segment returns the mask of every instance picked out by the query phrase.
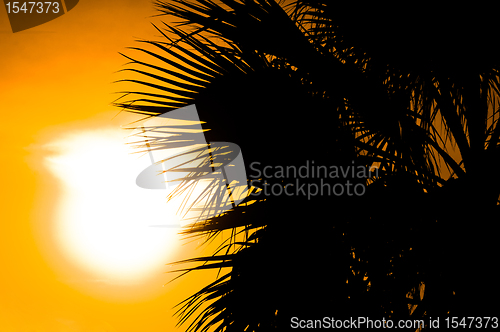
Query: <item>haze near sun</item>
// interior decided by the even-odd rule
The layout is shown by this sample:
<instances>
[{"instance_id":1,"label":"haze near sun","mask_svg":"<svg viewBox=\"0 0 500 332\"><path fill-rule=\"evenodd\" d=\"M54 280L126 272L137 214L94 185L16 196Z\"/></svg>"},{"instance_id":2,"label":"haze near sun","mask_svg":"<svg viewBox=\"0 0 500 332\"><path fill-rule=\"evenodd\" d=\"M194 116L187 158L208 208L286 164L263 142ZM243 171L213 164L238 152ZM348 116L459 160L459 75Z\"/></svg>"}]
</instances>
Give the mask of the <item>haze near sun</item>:
<instances>
[{"instance_id":1,"label":"haze near sun","mask_svg":"<svg viewBox=\"0 0 500 332\"><path fill-rule=\"evenodd\" d=\"M138 187L135 181L138 174L151 164L149 158L140 154L132 154L130 149L125 143L126 132L122 128L105 127L98 129L81 130L65 134L47 145L53 153L45 158L46 165L61 182L63 190L57 205L57 239L62 251L74 262L99 277L116 278L123 280L131 280L145 278L152 273L163 272L173 253L178 247L178 228L166 228L150 227L150 225L178 225L180 221L175 204L166 204L167 191L163 190L149 190Z\"/></svg>"}]
</instances>

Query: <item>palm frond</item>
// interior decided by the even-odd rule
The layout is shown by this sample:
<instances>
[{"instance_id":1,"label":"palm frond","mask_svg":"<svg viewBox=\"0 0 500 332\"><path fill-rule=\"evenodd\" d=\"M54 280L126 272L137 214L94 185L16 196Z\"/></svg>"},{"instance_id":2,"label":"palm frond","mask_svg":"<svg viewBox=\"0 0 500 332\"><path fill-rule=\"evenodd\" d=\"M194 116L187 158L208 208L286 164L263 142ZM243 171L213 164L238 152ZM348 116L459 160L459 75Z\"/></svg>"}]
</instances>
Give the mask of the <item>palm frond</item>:
<instances>
[{"instance_id":1,"label":"palm frond","mask_svg":"<svg viewBox=\"0 0 500 332\"><path fill-rule=\"evenodd\" d=\"M425 313L443 313L432 301L406 297L410 290L425 284L425 293L441 298L450 308L453 298L447 295L455 285L440 287L442 280L450 277L450 269L442 264L435 252L448 253L435 245L459 212L436 212L439 205L448 206L462 201L470 214L474 205L460 197L479 191L474 183L487 178L493 185L477 195L497 205L500 183L497 175L490 171L485 175L479 170L482 164L499 160L499 61L487 55L485 62L468 60L479 58L472 50L487 50L470 41L467 50L455 52L454 36L441 45L427 30L416 31L413 19L380 20L373 12L378 9L367 5L350 16L345 7L333 2L310 0L299 0L284 8L272 0L197 0L155 1L160 13L180 20L159 30L168 42L140 41L144 47L131 48L137 56L125 56L130 62L124 73L140 77L119 80L138 85L139 89L122 92L128 97L115 105L146 116L161 115L196 103L208 145L187 127L155 126L143 128L149 143L138 142L139 149L156 152L182 148L184 152L160 159L179 184L169 197L183 196L194 198L182 205L184 210L198 213L194 223L184 230L186 236L204 236L207 242L229 230L231 234L212 256L195 258L179 263L196 265L178 271L183 273L207 269L230 270L183 302L178 312L182 324L195 317L188 331L268 331L290 323L286 321L294 312L320 312L322 306L301 287L287 289L283 279L298 285L307 284L319 293L329 294L328 309L338 316L353 312L404 318L422 317ZM245 166L256 159L267 165L286 164L297 165L309 159L342 165L378 166L378 177L342 180L367 185L365 197L316 197L314 202L296 197L274 196L252 200L257 188L247 189L239 206L227 193L228 184L214 169L232 160L239 149L229 144L211 144L218 142L235 142L245 154ZM207 187L196 191L200 177L208 181ZM330 271L324 262L335 262L335 271ZM296 268L297 262L307 262L309 266ZM452 149L456 144L460 156L453 155ZM486 29L481 29L480 37L487 37ZM402 29L395 29L389 24L400 24ZM140 60L138 56L147 56L151 60ZM424 240L431 233L434 241ZM396 35L403 30L403 39ZM320 185L320 179L310 183Z\"/></svg>"}]
</instances>

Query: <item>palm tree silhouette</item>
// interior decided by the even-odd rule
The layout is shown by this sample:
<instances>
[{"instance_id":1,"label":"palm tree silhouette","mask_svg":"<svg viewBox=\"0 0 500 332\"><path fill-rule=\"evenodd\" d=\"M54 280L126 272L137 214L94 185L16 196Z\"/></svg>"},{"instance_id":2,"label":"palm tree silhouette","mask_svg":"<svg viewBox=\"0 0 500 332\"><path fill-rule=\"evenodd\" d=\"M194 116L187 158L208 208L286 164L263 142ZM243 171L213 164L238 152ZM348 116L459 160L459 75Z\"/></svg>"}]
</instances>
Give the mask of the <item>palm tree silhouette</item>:
<instances>
[{"instance_id":1,"label":"palm tree silhouette","mask_svg":"<svg viewBox=\"0 0 500 332\"><path fill-rule=\"evenodd\" d=\"M224 0L219 3L209 0L174 0L154 2L160 13L181 20L174 26L155 27L167 41L139 41L145 46L131 48L152 57L156 63L131 59L129 71L142 75L143 79L127 79L155 92L125 91L132 99L115 104L132 112L152 117L194 103L207 127L206 140L236 142L244 153L246 166L257 160L263 165L301 165L313 159L317 165L345 165L378 166L378 177L329 179L330 183L366 183L365 195L300 197L280 195L257 198L257 204L241 204L227 213L195 224L183 233L193 236L206 236L207 241L224 231L232 231L226 243L213 256L193 258L179 263L198 263L195 267L179 270L225 269L215 280L179 305L180 324L196 316L188 331L262 331L290 329L290 317L314 318L367 316L376 319L416 319L448 315L487 316L497 312L488 299L498 296L492 272L499 253L492 235L499 211L500 177L493 167L500 159L499 59L491 49L495 21L486 19L482 25L454 21L460 14L416 9L398 16L379 7L348 8L329 1L298 1L285 5L269 0ZM295 178L266 179L270 184L292 182ZM435 24L426 27L421 20L429 15ZM307 179L311 183L320 184L320 179Z\"/></svg>"}]
</instances>

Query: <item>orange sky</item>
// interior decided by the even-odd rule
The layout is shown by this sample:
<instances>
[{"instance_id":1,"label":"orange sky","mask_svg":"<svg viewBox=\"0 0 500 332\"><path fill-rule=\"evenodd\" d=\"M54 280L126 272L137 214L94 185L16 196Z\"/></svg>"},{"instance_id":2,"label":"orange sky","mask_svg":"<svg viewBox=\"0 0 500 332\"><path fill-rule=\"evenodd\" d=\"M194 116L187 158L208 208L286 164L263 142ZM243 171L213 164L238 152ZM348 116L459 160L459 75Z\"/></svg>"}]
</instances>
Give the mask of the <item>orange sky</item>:
<instances>
[{"instance_id":1,"label":"orange sky","mask_svg":"<svg viewBox=\"0 0 500 332\"><path fill-rule=\"evenodd\" d=\"M61 182L41 163L48 152L42 146L51 141L64 139L68 134L98 128L117 128L131 119L125 116L114 117L119 111L109 105L118 95L112 94L124 88L110 82L119 78L116 73L127 61L117 53L126 52L125 47L136 46L134 40L138 38L154 39L158 34L150 24L160 19L148 17L156 13L149 0L82 1L70 12L48 23L17 33L12 33L4 6L0 6L0 103L2 127L0 131L2 181L0 237L0 331L45 331L49 332L70 331L149 331L174 331L173 305L213 278L206 275L189 276L162 287L173 277L164 273L169 268L162 263L151 275L136 282L120 283L113 279L101 280L73 260L56 241L56 214L65 194ZM170 246L167 263L204 253L193 246L179 240Z\"/></svg>"},{"instance_id":2,"label":"orange sky","mask_svg":"<svg viewBox=\"0 0 500 332\"><path fill-rule=\"evenodd\" d=\"M110 83L125 76L114 72L122 69L127 60L117 53L135 54L125 48L138 46L134 39L162 39L150 23L159 21L150 0L84 0L68 13L48 23L17 33L12 33L4 6L0 6L0 108L1 112L0 145L1 178L3 187L0 196L0 267L0 332L22 331L59 332L100 332L175 331L174 305L214 279L215 275L197 274L185 277L163 287L173 276L163 273L170 269L164 264L190 257L212 253L215 243L205 251L195 250L196 246L176 238L167 246L164 261L158 261L155 270L140 280L118 280L116 276L104 278L82 265L58 240L62 236L58 231L58 213L69 195L62 183L46 166L43 162L52 152L43 147L48 143L66 140L69 135L105 128L117 128L132 121L131 116L117 115L119 110L108 105L119 96L115 92L125 90L125 85Z\"/></svg>"}]
</instances>

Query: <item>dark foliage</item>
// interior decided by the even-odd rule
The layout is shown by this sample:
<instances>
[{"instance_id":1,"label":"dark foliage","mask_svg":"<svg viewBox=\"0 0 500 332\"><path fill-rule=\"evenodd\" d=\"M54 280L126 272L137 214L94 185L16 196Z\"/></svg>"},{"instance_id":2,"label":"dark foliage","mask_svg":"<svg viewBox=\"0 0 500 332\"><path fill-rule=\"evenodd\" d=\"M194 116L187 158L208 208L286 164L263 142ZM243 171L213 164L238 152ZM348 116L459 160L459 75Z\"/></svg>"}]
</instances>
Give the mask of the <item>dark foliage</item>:
<instances>
[{"instance_id":1,"label":"dark foliage","mask_svg":"<svg viewBox=\"0 0 500 332\"><path fill-rule=\"evenodd\" d=\"M182 263L199 263L185 270L222 269L219 278L182 303L179 311L181 322L197 316L189 331L255 331L288 330L291 316L311 318L368 316L375 318L408 319L450 314L472 316L497 312L498 289L493 280L499 254L493 238L499 210L500 178L495 168L500 158L499 58L493 47L497 32L494 19L485 16L480 24L474 24L457 11L401 10L399 14L378 5L356 8L341 7L332 1L297 1L287 6L266 0L197 0L156 1L159 12L179 20L176 24L157 28L167 40L144 42L133 50L153 57L162 66L131 59L130 71L141 74L143 79L129 80L155 92L127 91L133 99L116 104L131 112L155 116L194 103L207 126L206 140L234 142L240 146L247 168L254 160L266 165L302 165L313 159L317 165L348 165L379 166L378 178L330 179L332 185L342 180L367 184L365 196L272 196L251 205L240 205L227 213L196 224L184 233L209 239L223 231L232 232L226 247L212 256L195 258ZM293 177L277 181L293 182Z\"/></svg>"}]
</instances>

